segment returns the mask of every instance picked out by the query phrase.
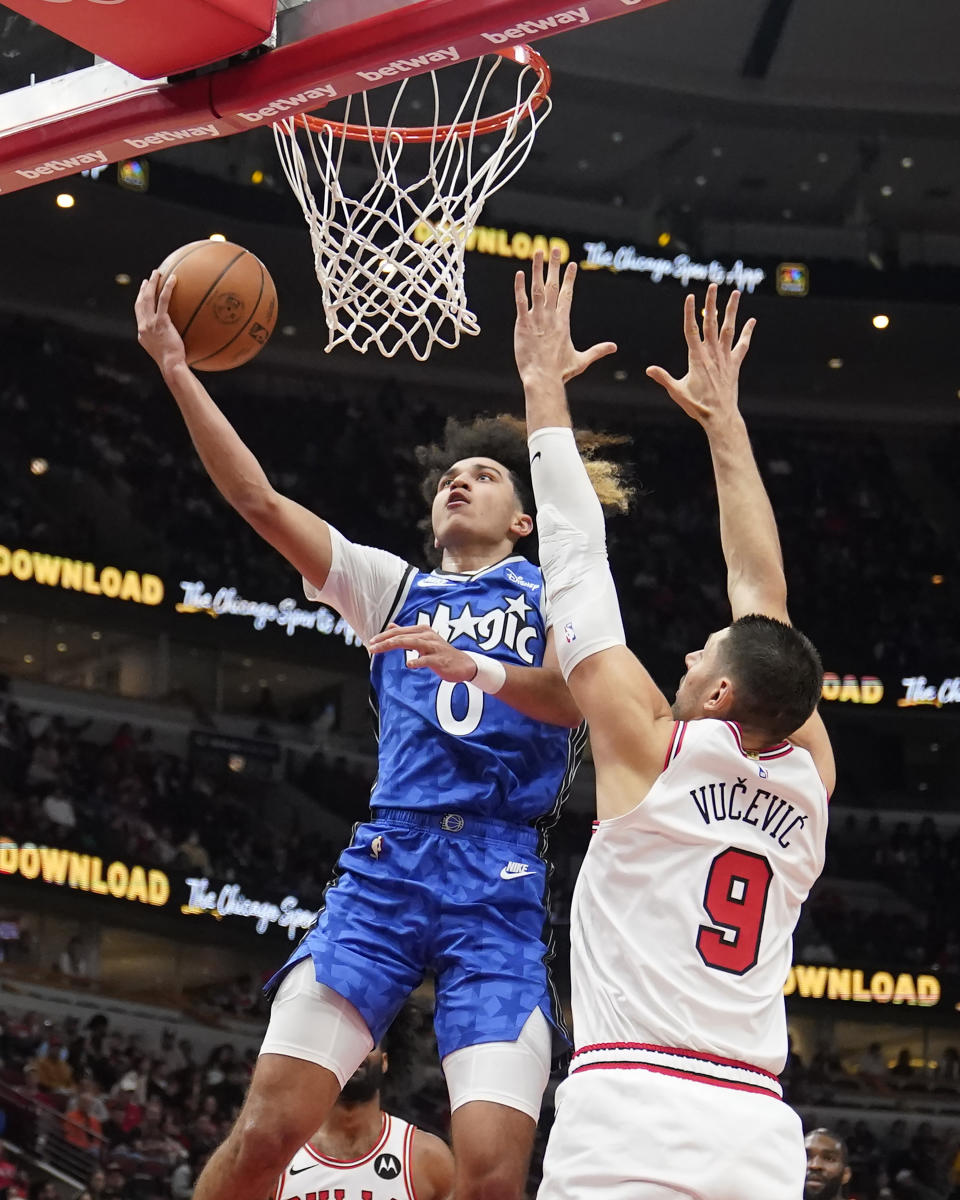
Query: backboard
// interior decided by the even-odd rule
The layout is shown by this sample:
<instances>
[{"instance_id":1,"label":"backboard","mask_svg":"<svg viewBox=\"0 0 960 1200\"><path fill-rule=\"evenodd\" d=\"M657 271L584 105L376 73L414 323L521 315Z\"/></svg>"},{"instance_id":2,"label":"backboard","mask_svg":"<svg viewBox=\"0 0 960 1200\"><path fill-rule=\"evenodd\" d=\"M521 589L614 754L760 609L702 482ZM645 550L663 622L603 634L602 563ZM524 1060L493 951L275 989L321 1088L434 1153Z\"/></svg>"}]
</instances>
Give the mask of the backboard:
<instances>
[{"instance_id":1,"label":"backboard","mask_svg":"<svg viewBox=\"0 0 960 1200\"><path fill-rule=\"evenodd\" d=\"M639 11L664 0L593 0L567 5L551 0L364 0L281 0L272 36L236 60L204 66L185 75L145 80L63 43L64 71L32 82L20 78L0 96L0 195L165 147L199 142L259 127L320 107L332 100L436 68ZM114 0L109 11L122 21L124 0ZM165 6L153 5L158 20L163 22ZM21 31L32 36L40 32L32 25ZM79 7L92 0L70 0ZM139 36L150 37L141 25Z\"/></svg>"}]
</instances>

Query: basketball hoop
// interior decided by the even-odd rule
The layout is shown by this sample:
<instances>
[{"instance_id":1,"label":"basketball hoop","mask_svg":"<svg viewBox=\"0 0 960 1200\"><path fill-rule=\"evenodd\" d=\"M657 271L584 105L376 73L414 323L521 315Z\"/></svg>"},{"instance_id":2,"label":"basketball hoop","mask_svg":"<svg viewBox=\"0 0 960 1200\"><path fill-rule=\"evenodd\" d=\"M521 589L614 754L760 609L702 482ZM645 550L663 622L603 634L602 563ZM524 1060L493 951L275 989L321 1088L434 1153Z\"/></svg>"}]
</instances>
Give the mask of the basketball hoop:
<instances>
[{"instance_id":1,"label":"basketball hoop","mask_svg":"<svg viewBox=\"0 0 960 1200\"><path fill-rule=\"evenodd\" d=\"M344 341L364 354L372 345L389 358L405 345L420 362L428 357L435 343L455 349L462 335L477 335L480 326L467 304L464 282L464 255L486 199L510 181L529 155L539 124L550 113L550 70L544 59L528 46L514 46L476 60L471 79L449 122L443 124L439 71L426 74L433 112L433 123L414 126L399 124L410 79L401 81L384 120L378 123L371 116L370 93L360 95L363 120L350 123L351 97L341 122L314 116L293 117L273 125L281 165L309 226L328 329L327 352ZM347 195L341 183L348 143L367 143L376 179L357 199ZM520 65L512 107L484 116L484 100L504 60ZM400 166L406 144L426 146L427 165L410 169L405 182L400 177ZM320 187L311 186L308 161L297 136L303 128ZM479 146L475 139L497 134L498 140Z\"/></svg>"}]
</instances>

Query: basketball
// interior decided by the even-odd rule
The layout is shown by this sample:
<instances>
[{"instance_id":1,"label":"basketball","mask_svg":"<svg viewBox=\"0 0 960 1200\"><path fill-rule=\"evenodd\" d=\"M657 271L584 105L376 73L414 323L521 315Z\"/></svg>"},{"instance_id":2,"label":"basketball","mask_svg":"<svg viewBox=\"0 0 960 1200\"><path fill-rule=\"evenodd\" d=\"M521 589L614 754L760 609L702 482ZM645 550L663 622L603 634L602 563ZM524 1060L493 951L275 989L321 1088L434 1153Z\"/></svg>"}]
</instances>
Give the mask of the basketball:
<instances>
[{"instance_id":1,"label":"basketball","mask_svg":"<svg viewBox=\"0 0 960 1200\"><path fill-rule=\"evenodd\" d=\"M161 289L170 273L176 274L176 283L169 304L169 315L184 341L188 366L200 371L218 371L231 369L249 361L261 350L271 336L277 318L277 295L272 278L258 258L243 247L229 242L203 240L189 243L172 252L159 267Z\"/></svg>"}]
</instances>

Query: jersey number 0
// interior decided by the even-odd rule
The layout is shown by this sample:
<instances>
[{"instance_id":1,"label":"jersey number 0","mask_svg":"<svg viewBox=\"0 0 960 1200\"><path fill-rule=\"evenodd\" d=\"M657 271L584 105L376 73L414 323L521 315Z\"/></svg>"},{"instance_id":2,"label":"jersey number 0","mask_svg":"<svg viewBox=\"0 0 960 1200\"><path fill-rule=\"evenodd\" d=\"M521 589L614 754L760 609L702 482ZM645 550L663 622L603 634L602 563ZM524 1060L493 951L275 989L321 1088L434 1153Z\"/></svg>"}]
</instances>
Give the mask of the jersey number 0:
<instances>
[{"instance_id":1,"label":"jersey number 0","mask_svg":"<svg viewBox=\"0 0 960 1200\"><path fill-rule=\"evenodd\" d=\"M703 906L714 926L700 925L696 943L698 951L706 966L742 976L757 963L767 897L773 874L769 861L764 856L735 848L728 848L714 858L707 877Z\"/></svg>"}]
</instances>

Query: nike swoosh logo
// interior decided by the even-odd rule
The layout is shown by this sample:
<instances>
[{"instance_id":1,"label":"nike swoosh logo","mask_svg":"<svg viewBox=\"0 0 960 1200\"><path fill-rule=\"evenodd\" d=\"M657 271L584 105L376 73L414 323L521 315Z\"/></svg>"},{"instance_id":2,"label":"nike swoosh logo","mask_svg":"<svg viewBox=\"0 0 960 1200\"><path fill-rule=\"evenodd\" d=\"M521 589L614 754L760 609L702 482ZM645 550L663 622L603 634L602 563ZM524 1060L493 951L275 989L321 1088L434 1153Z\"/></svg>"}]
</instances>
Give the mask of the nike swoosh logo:
<instances>
[{"instance_id":1,"label":"nike swoosh logo","mask_svg":"<svg viewBox=\"0 0 960 1200\"><path fill-rule=\"evenodd\" d=\"M305 1166L295 1169L291 1167L288 1172L291 1177L310 1169L319 1164L310 1163Z\"/></svg>"},{"instance_id":2,"label":"nike swoosh logo","mask_svg":"<svg viewBox=\"0 0 960 1200\"><path fill-rule=\"evenodd\" d=\"M532 465L537 459L541 457L542 451L537 451L533 456L530 461Z\"/></svg>"},{"instance_id":3,"label":"nike swoosh logo","mask_svg":"<svg viewBox=\"0 0 960 1200\"><path fill-rule=\"evenodd\" d=\"M506 880L527 876L533 874L532 869L526 865L518 869L510 867L505 867L500 870L500 878Z\"/></svg>"}]
</instances>

